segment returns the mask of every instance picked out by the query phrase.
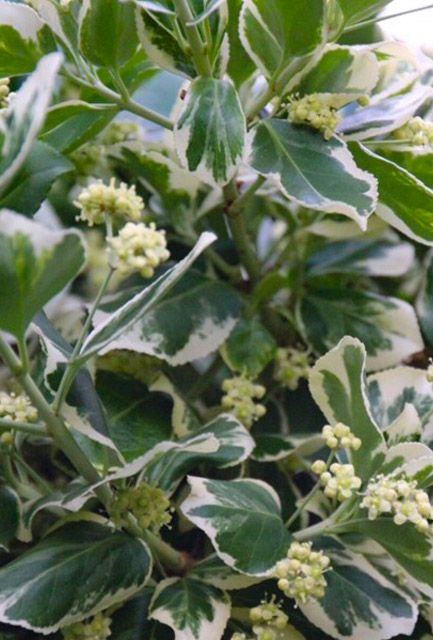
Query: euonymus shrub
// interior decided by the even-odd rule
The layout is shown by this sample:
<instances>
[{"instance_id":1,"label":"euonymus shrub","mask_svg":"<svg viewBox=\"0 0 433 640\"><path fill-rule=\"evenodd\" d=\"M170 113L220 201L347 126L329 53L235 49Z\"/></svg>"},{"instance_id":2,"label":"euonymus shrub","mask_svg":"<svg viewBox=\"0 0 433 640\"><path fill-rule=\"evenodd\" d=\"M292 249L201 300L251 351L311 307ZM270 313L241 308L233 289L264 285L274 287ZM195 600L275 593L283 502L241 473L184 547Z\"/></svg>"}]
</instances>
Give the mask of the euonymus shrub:
<instances>
[{"instance_id":1,"label":"euonymus shrub","mask_svg":"<svg viewBox=\"0 0 433 640\"><path fill-rule=\"evenodd\" d=\"M433 346L433 89L433 62L425 55L381 38L373 19L388 0L126 0L32 0L26 4L0 0L0 381L0 563L0 618L2 638L33 638L47 633L66 640L220 640L384 640L395 637L428 638L433 611L433 393L429 351Z\"/></svg>"}]
</instances>

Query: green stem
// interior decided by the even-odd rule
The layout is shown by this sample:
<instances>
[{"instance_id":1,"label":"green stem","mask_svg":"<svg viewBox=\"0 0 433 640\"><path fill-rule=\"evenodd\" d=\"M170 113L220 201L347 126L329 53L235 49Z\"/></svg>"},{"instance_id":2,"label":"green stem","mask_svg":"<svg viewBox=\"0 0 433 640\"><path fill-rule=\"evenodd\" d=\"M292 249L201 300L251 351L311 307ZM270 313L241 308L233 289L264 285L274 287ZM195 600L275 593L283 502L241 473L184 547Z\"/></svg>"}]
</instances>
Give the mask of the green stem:
<instances>
[{"instance_id":1,"label":"green stem","mask_svg":"<svg viewBox=\"0 0 433 640\"><path fill-rule=\"evenodd\" d=\"M153 554L155 554L163 566L176 574L182 574L185 569L185 561L183 555L174 549L159 537L147 530L141 529L136 522L132 514L129 514L128 519L127 530L133 535L144 540L148 545Z\"/></svg>"},{"instance_id":2,"label":"green stem","mask_svg":"<svg viewBox=\"0 0 433 640\"><path fill-rule=\"evenodd\" d=\"M25 337L21 337L18 341L18 347L19 355L21 360L22 366L25 372L28 372L30 364L29 363L29 358L26 340Z\"/></svg>"},{"instance_id":3,"label":"green stem","mask_svg":"<svg viewBox=\"0 0 433 640\"><path fill-rule=\"evenodd\" d=\"M352 32L370 25L407 15L422 11L433 8L433 4L430 4L423 7L419 7L388 15L376 17L347 27L344 29L344 33Z\"/></svg>"},{"instance_id":4,"label":"green stem","mask_svg":"<svg viewBox=\"0 0 433 640\"><path fill-rule=\"evenodd\" d=\"M264 184L266 182L267 178L263 176L259 175L253 183L241 194L237 197L229 207L228 211L229 215L236 215L242 211L246 206L250 200Z\"/></svg>"},{"instance_id":5,"label":"green stem","mask_svg":"<svg viewBox=\"0 0 433 640\"><path fill-rule=\"evenodd\" d=\"M317 494L321 487L321 483L319 478L316 484L307 496L302 500L297 508L290 518L287 520L286 525L288 529L296 520L315 495ZM326 462L327 469L328 469L334 457L334 451L331 451L328 458Z\"/></svg>"},{"instance_id":6,"label":"green stem","mask_svg":"<svg viewBox=\"0 0 433 640\"><path fill-rule=\"evenodd\" d=\"M66 397L76 375L80 367L75 361L81 349L90 329L92 321L97 309L114 273L114 270L111 266L100 288L93 304L86 319L79 337L74 347L67 366L62 378L53 404L53 408L56 414L60 413L62 405Z\"/></svg>"},{"instance_id":7,"label":"green stem","mask_svg":"<svg viewBox=\"0 0 433 640\"><path fill-rule=\"evenodd\" d=\"M88 89L95 91L104 97L108 99L122 110L126 110L169 130L173 130L174 126L173 122L168 118L135 102L132 98L126 99L119 94L113 91L98 81L92 84L70 73L65 74L75 83Z\"/></svg>"},{"instance_id":8,"label":"green stem","mask_svg":"<svg viewBox=\"0 0 433 640\"><path fill-rule=\"evenodd\" d=\"M29 374L24 371L22 364L11 347L0 334L0 355L6 365L15 376L29 397L33 405L38 411L39 415L46 425L49 433L53 438L56 444L64 453L82 476L91 484L98 483L101 479L98 473L79 446L61 418L55 414L50 406ZM99 498L105 505L111 502L111 492L108 486L102 485L95 490Z\"/></svg>"},{"instance_id":9,"label":"green stem","mask_svg":"<svg viewBox=\"0 0 433 640\"><path fill-rule=\"evenodd\" d=\"M30 423L15 421L4 419L0 419L0 429L3 430L14 431L14 430L30 434L31 435L48 436L47 431L42 423Z\"/></svg>"},{"instance_id":10,"label":"green stem","mask_svg":"<svg viewBox=\"0 0 433 640\"><path fill-rule=\"evenodd\" d=\"M212 68L208 57L206 44L202 40L199 29L196 25L190 24L194 21L194 16L190 6L188 0L173 0L178 17L187 37L190 47L195 66L199 74L206 77L212 77Z\"/></svg>"}]
</instances>

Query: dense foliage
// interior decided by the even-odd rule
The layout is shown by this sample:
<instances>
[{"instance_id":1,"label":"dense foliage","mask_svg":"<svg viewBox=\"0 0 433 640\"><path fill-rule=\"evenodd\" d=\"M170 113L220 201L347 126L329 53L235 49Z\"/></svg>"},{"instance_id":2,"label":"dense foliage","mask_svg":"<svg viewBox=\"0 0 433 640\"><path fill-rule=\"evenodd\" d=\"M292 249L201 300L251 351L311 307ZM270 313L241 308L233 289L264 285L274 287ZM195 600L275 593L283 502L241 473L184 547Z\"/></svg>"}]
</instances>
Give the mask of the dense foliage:
<instances>
[{"instance_id":1,"label":"dense foliage","mask_svg":"<svg viewBox=\"0 0 433 640\"><path fill-rule=\"evenodd\" d=\"M33 638L45 633L67 640L220 640L384 640L395 637L430 638L433 615L433 374L433 257L433 63L428 55L383 39L375 16L390 0L31 0L27 3L0 0L0 617L0 638Z\"/></svg>"}]
</instances>

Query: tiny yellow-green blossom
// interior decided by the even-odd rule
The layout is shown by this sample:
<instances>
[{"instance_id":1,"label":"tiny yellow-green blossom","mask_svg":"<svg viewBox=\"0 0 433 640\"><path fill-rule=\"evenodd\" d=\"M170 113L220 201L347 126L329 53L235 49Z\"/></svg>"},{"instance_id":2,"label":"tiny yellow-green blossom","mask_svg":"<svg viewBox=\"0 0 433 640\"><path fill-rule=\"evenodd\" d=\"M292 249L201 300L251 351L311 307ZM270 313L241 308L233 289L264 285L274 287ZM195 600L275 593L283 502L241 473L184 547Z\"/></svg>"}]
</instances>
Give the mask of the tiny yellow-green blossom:
<instances>
[{"instance_id":1,"label":"tiny yellow-green blossom","mask_svg":"<svg viewBox=\"0 0 433 640\"><path fill-rule=\"evenodd\" d=\"M1 434L0 438L0 442L1 444L6 446L7 447L11 447L13 446L15 441L15 437L13 433L9 431L6 431Z\"/></svg>"},{"instance_id":2,"label":"tiny yellow-green blossom","mask_svg":"<svg viewBox=\"0 0 433 640\"><path fill-rule=\"evenodd\" d=\"M312 463L311 468L311 469L315 474L320 475L326 472L327 470L327 465L325 461L321 460L317 460Z\"/></svg>"},{"instance_id":3,"label":"tiny yellow-green blossom","mask_svg":"<svg viewBox=\"0 0 433 640\"><path fill-rule=\"evenodd\" d=\"M246 635L246 634L238 632L236 632L232 635L231 640L253 640Z\"/></svg>"},{"instance_id":4,"label":"tiny yellow-green blossom","mask_svg":"<svg viewBox=\"0 0 433 640\"><path fill-rule=\"evenodd\" d=\"M275 575L278 581L278 587L287 597L295 599L298 604L304 604L311 599L319 599L324 596L327 583L324 575L330 566L330 559L321 551L317 552L312 550L312 543L305 543L293 542L290 546L287 554L287 558L277 563Z\"/></svg>"},{"instance_id":5,"label":"tiny yellow-green blossom","mask_svg":"<svg viewBox=\"0 0 433 640\"><path fill-rule=\"evenodd\" d=\"M428 494L424 491L417 488L417 481L398 474L385 475L381 474L372 479L368 484L365 496L361 503L361 508L368 509L368 519L373 520L383 514L392 514L395 525L400 525L410 522L422 533L430 532L433 528L433 509Z\"/></svg>"},{"instance_id":6,"label":"tiny yellow-green blossom","mask_svg":"<svg viewBox=\"0 0 433 640\"><path fill-rule=\"evenodd\" d=\"M340 422L333 426L327 425L322 429L322 434L326 441L327 446L332 449L338 449L343 448L348 449L357 450L361 447L362 443L361 439L355 436L347 425Z\"/></svg>"},{"instance_id":7,"label":"tiny yellow-green blossom","mask_svg":"<svg viewBox=\"0 0 433 640\"><path fill-rule=\"evenodd\" d=\"M113 520L118 526L125 526L128 514L132 514L135 518L139 526L143 529L150 529L156 533L164 526L170 523L172 517L170 503L169 499L161 489L143 483L135 487L131 487L119 490L116 495L110 509Z\"/></svg>"},{"instance_id":8,"label":"tiny yellow-green blossom","mask_svg":"<svg viewBox=\"0 0 433 640\"><path fill-rule=\"evenodd\" d=\"M263 399L267 389L263 386L254 382L243 376L239 376L224 380L222 387L225 394L222 398L221 403L224 409L229 411L247 427L250 428L254 422L266 414L266 407L256 401Z\"/></svg>"},{"instance_id":9,"label":"tiny yellow-green blossom","mask_svg":"<svg viewBox=\"0 0 433 640\"><path fill-rule=\"evenodd\" d=\"M278 640L281 636L281 632L287 628L289 619L287 615L281 610L281 606L275 603L275 597L269 602L263 601L260 605L250 609L250 619L253 625L252 629L258 640Z\"/></svg>"},{"instance_id":10,"label":"tiny yellow-green blossom","mask_svg":"<svg viewBox=\"0 0 433 640\"><path fill-rule=\"evenodd\" d=\"M2 391L0 394L0 417L17 422L36 422L38 415L36 408L32 405L30 400L26 394L22 393L18 394L14 392L8 393Z\"/></svg>"},{"instance_id":11,"label":"tiny yellow-green blossom","mask_svg":"<svg viewBox=\"0 0 433 640\"><path fill-rule=\"evenodd\" d=\"M289 109L289 120L295 124L301 124L309 126L320 131L326 140L329 140L333 135L342 118L338 112L332 95L311 94L301 97L294 97L290 100Z\"/></svg>"},{"instance_id":12,"label":"tiny yellow-green blossom","mask_svg":"<svg viewBox=\"0 0 433 640\"><path fill-rule=\"evenodd\" d=\"M65 640L106 640L111 635L111 631L110 627L111 623L111 619L102 613L99 613L94 616L92 620L88 622L78 622L63 628L62 633Z\"/></svg>"},{"instance_id":13,"label":"tiny yellow-green blossom","mask_svg":"<svg viewBox=\"0 0 433 640\"><path fill-rule=\"evenodd\" d=\"M335 499L341 502L351 497L354 491L360 489L362 482L360 478L355 475L355 471L353 465L349 464L343 464L335 463L330 466L330 471L323 472L320 476L320 480L321 484L324 488L324 494L331 499Z\"/></svg>"},{"instance_id":14,"label":"tiny yellow-green blossom","mask_svg":"<svg viewBox=\"0 0 433 640\"><path fill-rule=\"evenodd\" d=\"M278 348L275 361L275 370L274 377L279 383L294 391L299 387L299 381L303 378L307 378L310 370L309 361L309 355L306 351L302 351L294 348Z\"/></svg>"},{"instance_id":15,"label":"tiny yellow-green blossom","mask_svg":"<svg viewBox=\"0 0 433 640\"><path fill-rule=\"evenodd\" d=\"M108 146L116 144L119 144L133 140L139 140L142 136L143 132L139 124L132 121L114 121L104 130L101 136L101 140L102 144Z\"/></svg>"},{"instance_id":16,"label":"tiny yellow-green blossom","mask_svg":"<svg viewBox=\"0 0 433 640\"><path fill-rule=\"evenodd\" d=\"M9 89L10 82L9 78L0 78L0 110L1 108L5 108L8 106L9 102L10 88Z\"/></svg>"},{"instance_id":17,"label":"tiny yellow-green blossom","mask_svg":"<svg viewBox=\"0 0 433 640\"><path fill-rule=\"evenodd\" d=\"M136 194L135 186L128 187L125 183L121 182L118 188L113 177L108 186L99 180L91 184L81 192L74 204L82 211L76 219L86 222L90 226L97 224L102 224L105 220L105 216L109 216L113 218L127 220L139 220L141 216L144 206L142 198Z\"/></svg>"},{"instance_id":18,"label":"tiny yellow-green blossom","mask_svg":"<svg viewBox=\"0 0 433 640\"><path fill-rule=\"evenodd\" d=\"M400 128L393 132L393 137L413 146L424 147L431 147L433 144L433 123L425 121L422 117L413 117Z\"/></svg>"},{"instance_id":19,"label":"tiny yellow-green blossom","mask_svg":"<svg viewBox=\"0 0 433 640\"><path fill-rule=\"evenodd\" d=\"M129 222L120 230L119 235L108 240L109 245L117 260L117 269L121 275L126 276L134 272L138 272L145 278L151 278L154 274L156 268L169 259L170 253L167 249L167 242L164 230L157 230L154 222L147 225L143 223L135 223Z\"/></svg>"}]
</instances>

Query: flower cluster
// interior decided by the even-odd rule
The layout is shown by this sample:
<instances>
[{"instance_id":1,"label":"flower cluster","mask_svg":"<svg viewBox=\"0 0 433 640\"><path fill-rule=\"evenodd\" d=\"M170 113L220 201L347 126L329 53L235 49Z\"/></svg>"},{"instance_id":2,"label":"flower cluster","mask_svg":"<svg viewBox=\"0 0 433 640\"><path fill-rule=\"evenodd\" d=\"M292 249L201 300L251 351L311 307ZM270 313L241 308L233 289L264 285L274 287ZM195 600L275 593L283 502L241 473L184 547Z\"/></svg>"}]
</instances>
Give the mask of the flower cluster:
<instances>
[{"instance_id":1,"label":"flower cluster","mask_svg":"<svg viewBox=\"0 0 433 640\"><path fill-rule=\"evenodd\" d=\"M293 391L298 388L299 382L302 378L307 378L310 370L309 361L309 356L308 352L299 350L294 348L279 348L276 355L275 366L275 372L274 376L277 381L289 389Z\"/></svg>"},{"instance_id":2,"label":"flower cluster","mask_svg":"<svg viewBox=\"0 0 433 640\"><path fill-rule=\"evenodd\" d=\"M254 422L266 414L266 407L255 401L262 399L266 392L266 388L259 384L257 384L245 377L240 376L224 380L222 388L225 393L221 401L223 408L233 413L246 427L250 428Z\"/></svg>"},{"instance_id":3,"label":"flower cluster","mask_svg":"<svg viewBox=\"0 0 433 640\"><path fill-rule=\"evenodd\" d=\"M281 632L287 628L288 624L288 616L282 611L280 606L275 603L275 597L269 602L264 601L260 605L250 609L250 619L253 625L252 629L258 640L279 640Z\"/></svg>"},{"instance_id":4,"label":"flower cluster","mask_svg":"<svg viewBox=\"0 0 433 640\"><path fill-rule=\"evenodd\" d=\"M402 525L408 522L413 523L420 532L427 532L432 529L433 513L433 508L426 492L417 488L417 482L399 474L385 475L381 474L371 480L367 487L366 494L361 503L362 508L368 509L368 518L373 521L382 514L391 514L396 525Z\"/></svg>"},{"instance_id":5,"label":"flower cluster","mask_svg":"<svg viewBox=\"0 0 433 640\"><path fill-rule=\"evenodd\" d=\"M0 394L0 417L16 422L34 422L37 420L38 416L36 408L32 405L27 395L23 393L18 394L14 392L8 393L2 391Z\"/></svg>"},{"instance_id":6,"label":"flower cluster","mask_svg":"<svg viewBox=\"0 0 433 640\"><path fill-rule=\"evenodd\" d=\"M142 136L142 131L141 127L138 123L131 121L114 121L105 129L101 137L102 144L109 146L114 144L118 144L130 141L131 140L139 140Z\"/></svg>"},{"instance_id":7,"label":"flower cluster","mask_svg":"<svg viewBox=\"0 0 433 640\"><path fill-rule=\"evenodd\" d=\"M120 230L119 235L108 240L108 243L117 260L117 267L121 275L126 276L137 271L145 278L151 278L154 274L156 268L170 257L170 253L167 249L167 244L164 230L157 230L154 222L147 225L143 223L135 223L129 222Z\"/></svg>"},{"instance_id":8,"label":"flower cluster","mask_svg":"<svg viewBox=\"0 0 433 640\"><path fill-rule=\"evenodd\" d=\"M96 181L83 190L74 203L81 211L77 219L85 222L90 226L97 224L102 224L105 220L105 216L121 219L139 220L141 216L144 206L142 198L136 194L134 186L129 187L121 181L120 186L116 188L115 179L111 178L109 185L104 184L101 180Z\"/></svg>"},{"instance_id":9,"label":"flower cluster","mask_svg":"<svg viewBox=\"0 0 433 640\"><path fill-rule=\"evenodd\" d=\"M414 146L418 146L429 147L433 145L433 123L425 121L422 117L413 117L404 125L395 131L392 135L398 140L400 140Z\"/></svg>"},{"instance_id":10,"label":"flower cluster","mask_svg":"<svg viewBox=\"0 0 433 640\"><path fill-rule=\"evenodd\" d=\"M312 543L306 543L292 542L287 553L287 558L277 563L275 576L278 580L278 587L287 597L295 599L297 603L305 604L312 598L321 599L324 595L327 583L324 574L330 565L330 559L321 551L317 552L312 550Z\"/></svg>"},{"instance_id":11,"label":"flower cluster","mask_svg":"<svg viewBox=\"0 0 433 640\"><path fill-rule=\"evenodd\" d=\"M170 523L172 517L171 513L170 502L166 495L161 489L143 483L135 487L131 487L119 490L114 499L110 509L113 520L119 527L125 525L128 514L132 514L135 518L139 526L143 529L150 529L156 533L164 526Z\"/></svg>"},{"instance_id":12,"label":"flower cluster","mask_svg":"<svg viewBox=\"0 0 433 640\"><path fill-rule=\"evenodd\" d=\"M361 439L355 436L347 425L340 422L332 426L326 424L321 433L326 441L326 445L331 449L338 449L343 448L348 449L357 450L361 447L362 443Z\"/></svg>"},{"instance_id":13,"label":"flower cluster","mask_svg":"<svg viewBox=\"0 0 433 640\"><path fill-rule=\"evenodd\" d=\"M337 110L332 96L328 95L315 94L312 94L301 97L294 97L290 100L289 109L289 120L295 124L304 124L320 131L327 141L333 136L337 127L341 121L341 117Z\"/></svg>"},{"instance_id":14,"label":"flower cluster","mask_svg":"<svg viewBox=\"0 0 433 640\"><path fill-rule=\"evenodd\" d=\"M111 624L111 619L105 616L101 613L97 613L90 622L78 622L63 628L62 631L65 640L106 640L111 634L110 626Z\"/></svg>"},{"instance_id":15,"label":"flower cluster","mask_svg":"<svg viewBox=\"0 0 433 640\"><path fill-rule=\"evenodd\" d=\"M0 78L0 108L5 108L8 106L9 102L10 88L9 89L10 82L9 78Z\"/></svg>"},{"instance_id":16,"label":"flower cluster","mask_svg":"<svg viewBox=\"0 0 433 640\"><path fill-rule=\"evenodd\" d=\"M320 482L324 489L324 494L329 498L342 502L351 497L354 491L360 489L362 482L360 478L355 475L355 471L353 465L349 464L345 464L333 463L328 471L324 471L320 473ZM313 463L312 470L317 470L319 465Z\"/></svg>"}]
</instances>

